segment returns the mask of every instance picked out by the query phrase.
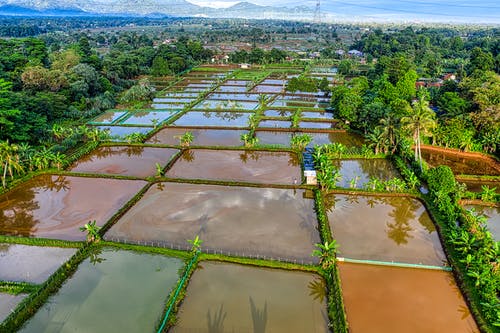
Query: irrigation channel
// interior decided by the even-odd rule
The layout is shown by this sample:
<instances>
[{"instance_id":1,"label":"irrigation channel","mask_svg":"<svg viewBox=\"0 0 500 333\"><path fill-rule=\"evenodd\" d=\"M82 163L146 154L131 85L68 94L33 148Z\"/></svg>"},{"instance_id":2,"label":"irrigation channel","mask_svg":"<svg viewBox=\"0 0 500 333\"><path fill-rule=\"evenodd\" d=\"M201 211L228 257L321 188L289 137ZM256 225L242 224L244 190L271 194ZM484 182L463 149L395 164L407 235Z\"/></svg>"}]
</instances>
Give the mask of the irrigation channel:
<instances>
[{"instance_id":1,"label":"irrigation channel","mask_svg":"<svg viewBox=\"0 0 500 333\"><path fill-rule=\"evenodd\" d=\"M479 332L478 327L455 281L435 225L425 206L415 195L360 192L372 178L384 181L401 175L388 159L335 159L341 175L337 191L321 194L317 186L307 185L303 170L313 170L312 147L317 144L341 143L349 149L361 149L362 137L336 128L334 114L325 111L325 96L312 93L283 91L286 81L304 70L296 67L244 71L204 67L192 70L160 93L147 110L110 110L91 120L87 125L110 130L112 138L80 157L63 171L37 175L0 196L0 332L274 332L343 332L343 310L351 332ZM340 278L337 282L320 269L318 258L311 255L318 243L324 243L325 234L331 234L339 246L336 268ZM102 241L91 244L85 242L86 234L78 229L90 221L96 221ZM291 138L306 133L313 139L304 153L291 148ZM200 253L192 251L190 243L197 235L202 240ZM255 136L259 142L251 148L241 138L246 135ZM144 134L137 143L128 143L130 133ZM181 140L186 131L192 134L189 146ZM323 221L318 211L325 211ZM484 213L499 214L493 209Z\"/></svg>"}]
</instances>

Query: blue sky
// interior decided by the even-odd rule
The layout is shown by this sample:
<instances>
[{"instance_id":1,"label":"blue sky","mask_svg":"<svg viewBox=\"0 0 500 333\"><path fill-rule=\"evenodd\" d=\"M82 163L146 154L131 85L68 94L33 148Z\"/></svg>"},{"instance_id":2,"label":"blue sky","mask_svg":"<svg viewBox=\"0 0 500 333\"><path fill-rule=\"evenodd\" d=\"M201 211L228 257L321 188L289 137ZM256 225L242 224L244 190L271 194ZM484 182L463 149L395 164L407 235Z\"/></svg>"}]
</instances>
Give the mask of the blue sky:
<instances>
[{"instance_id":1,"label":"blue sky","mask_svg":"<svg viewBox=\"0 0 500 333\"><path fill-rule=\"evenodd\" d=\"M338 0L321 0L321 6L324 13L330 13L337 16L342 17L386 19L389 20L399 18L416 20L451 21L460 21L468 23L485 22L500 23L500 0ZM305 0L301 1L295 0L288 1L282 0L246 0L250 2L261 5L274 6L282 6L293 7L303 5L314 8L317 0ZM234 0L187 0L198 5L220 8L228 7L239 2Z\"/></svg>"}]
</instances>

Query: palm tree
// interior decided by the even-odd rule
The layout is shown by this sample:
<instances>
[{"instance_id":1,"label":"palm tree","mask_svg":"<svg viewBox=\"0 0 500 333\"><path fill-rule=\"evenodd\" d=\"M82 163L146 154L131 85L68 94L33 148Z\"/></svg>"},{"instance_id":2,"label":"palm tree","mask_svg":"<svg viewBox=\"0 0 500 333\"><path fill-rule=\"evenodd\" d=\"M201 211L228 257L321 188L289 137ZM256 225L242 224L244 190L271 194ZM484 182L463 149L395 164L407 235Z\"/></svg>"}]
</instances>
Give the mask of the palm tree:
<instances>
[{"instance_id":1,"label":"palm tree","mask_svg":"<svg viewBox=\"0 0 500 333\"><path fill-rule=\"evenodd\" d=\"M18 153L18 145L10 145L8 141L0 141L0 164L3 168L2 179L2 184L5 189L6 183L7 171L12 179L14 175L14 171L19 173L24 171Z\"/></svg>"},{"instance_id":2,"label":"palm tree","mask_svg":"<svg viewBox=\"0 0 500 333\"><path fill-rule=\"evenodd\" d=\"M397 119L391 115L388 115L387 117L380 120L381 134L381 139L388 143L389 147L383 147L384 152L387 153L390 148L392 155L396 151L398 139L398 134L399 126Z\"/></svg>"},{"instance_id":3,"label":"palm tree","mask_svg":"<svg viewBox=\"0 0 500 333\"><path fill-rule=\"evenodd\" d=\"M189 147L193 140L194 140L194 136L191 131L190 133L189 131L187 132L185 132L180 138L180 145L183 147Z\"/></svg>"},{"instance_id":4,"label":"palm tree","mask_svg":"<svg viewBox=\"0 0 500 333\"><path fill-rule=\"evenodd\" d=\"M401 122L404 128L412 132L415 145L415 161L419 161L421 171L422 169L421 146L421 136L432 136L432 129L436 127L435 113L429 108L429 103L422 94L412 105L412 110L410 114L402 118Z\"/></svg>"}]
</instances>

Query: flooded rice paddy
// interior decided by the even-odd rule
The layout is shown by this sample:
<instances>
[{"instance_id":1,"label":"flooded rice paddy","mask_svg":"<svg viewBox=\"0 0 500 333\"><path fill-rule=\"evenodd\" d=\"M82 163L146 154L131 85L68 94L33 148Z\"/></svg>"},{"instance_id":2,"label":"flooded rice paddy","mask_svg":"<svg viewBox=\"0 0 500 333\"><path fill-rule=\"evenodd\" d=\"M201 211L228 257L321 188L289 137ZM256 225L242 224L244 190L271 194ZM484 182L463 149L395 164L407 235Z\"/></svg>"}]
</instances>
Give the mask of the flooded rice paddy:
<instances>
[{"instance_id":1,"label":"flooded rice paddy","mask_svg":"<svg viewBox=\"0 0 500 333\"><path fill-rule=\"evenodd\" d=\"M50 297L45 304L24 326L19 332L34 332L39 333L48 332L144 332L153 331L157 320L161 317L163 307L170 290L174 287L178 278L178 271L183 264L181 260L158 255L120 251L104 248L101 253L94 253L94 259L90 258L81 263L75 273L68 279L57 293ZM98 257L100 261L93 260Z\"/></svg>"},{"instance_id":2,"label":"flooded rice paddy","mask_svg":"<svg viewBox=\"0 0 500 333\"><path fill-rule=\"evenodd\" d=\"M187 132L193 133L193 141L191 142L191 146L241 146L243 143L240 136L248 132L244 130L214 129L198 129L176 128L165 128L157 133L146 142L146 143L172 145L180 145L180 137Z\"/></svg>"},{"instance_id":3,"label":"flooded rice paddy","mask_svg":"<svg viewBox=\"0 0 500 333\"><path fill-rule=\"evenodd\" d=\"M130 146L124 146L122 147L101 147L89 154L78 160L69 170L73 172L122 175L141 177L146 177L155 175L156 169L156 163L165 166L175 154L179 152L177 149Z\"/></svg>"},{"instance_id":4,"label":"flooded rice paddy","mask_svg":"<svg viewBox=\"0 0 500 333\"><path fill-rule=\"evenodd\" d=\"M167 172L166 175L172 178L195 179L220 180L273 184L296 184L301 182L301 170L297 154L286 152L250 151L193 149L182 152L181 156Z\"/></svg>"},{"instance_id":5,"label":"flooded rice paddy","mask_svg":"<svg viewBox=\"0 0 500 333\"><path fill-rule=\"evenodd\" d=\"M147 183L143 181L133 180L99 179L79 177L43 175L33 179L0 196L0 234L31 237L54 238L66 240L85 240L85 235L78 228L91 221L95 220L97 225L102 226L109 219Z\"/></svg>"},{"instance_id":6,"label":"flooded rice paddy","mask_svg":"<svg viewBox=\"0 0 500 333\"><path fill-rule=\"evenodd\" d=\"M187 295L180 308L178 316L178 321L170 332L174 333L187 332L273 332L277 333L302 332L318 333L323 332L329 332L324 289L324 283L319 276L309 273L276 270L213 262L203 262L193 276L187 290Z\"/></svg>"},{"instance_id":7,"label":"flooded rice paddy","mask_svg":"<svg viewBox=\"0 0 500 333\"><path fill-rule=\"evenodd\" d=\"M339 256L348 258L391 262L442 266L447 262L435 227L423 204L418 200L406 197L394 197L347 195L329 195L325 201L329 222L333 237L339 243Z\"/></svg>"},{"instance_id":8,"label":"flooded rice paddy","mask_svg":"<svg viewBox=\"0 0 500 333\"><path fill-rule=\"evenodd\" d=\"M27 295L24 294L14 295L4 293L0 293L0 323L7 318L10 314L23 300Z\"/></svg>"},{"instance_id":9,"label":"flooded rice paddy","mask_svg":"<svg viewBox=\"0 0 500 333\"><path fill-rule=\"evenodd\" d=\"M116 238L136 242L147 242L156 241L186 247L186 239L192 239L193 235L199 235L203 242L203 248L247 256L262 256L308 262L316 261L311 255L315 243L320 241L314 209L314 200L304 198L304 190L278 189L172 183L161 183L151 187L140 201L117 222L106 234L107 240Z\"/></svg>"},{"instance_id":10,"label":"flooded rice paddy","mask_svg":"<svg viewBox=\"0 0 500 333\"><path fill-rule=\"evenodd\" d=\"M76 249L70 248L59 248L32 246L0 243L0 281L4 281L27 282L37 284L41 284L50 277L62 264L70 259L70 257L76 253Z\"/></svg>"},{"instance_id":11,"label":"flooded rice paddy","mask_svg":"<svg viewBox=\"0 0 500 333\"><path fill-rule=\"evenodd\" d=\"M486 224L487 229L491 232L492 236L495 241L500 242L500 207L492 207L480 205L465 205L465 208L471 210L473 208L475 215L479 215L483 216L487 219Z\"/></svg>"},{"instance_id":12,"label":"flooded rice paddy","mask_svg":"<svg viewBox=\"0 0 500 333\"><path fill-rule=\"evenodd\" d=\"M188 112L182 116L172 124L175 126L204 127L246 127L248 123L248 119L251 114L252 113L236 112L226 111L228 112Z\"/></svg>"},{"instance_id":13,"label":"flooded rice paddy","mask_svg":"<svg viewBox=\"0 0 500 333\"><path fill-rule=\"evenodd\" d=\"M442 271L344 263L340 263L339 267L344 301L350 332L374 333L429 332L480 333L458 288L451 273Z\"/></svg>"},{"instance_id":14,"label":"flooded rice paddy","mask_svg":"<svg viewBox=\"0 0 500 333\"><path fill-rule=\"evenodd\" d=\"M437 151L422 146L422 158L431 166L446 165L450 167L455 174L484 175L500 176L500 163L492 161L491 159L461 154L459 152Z\"/></svg>"},{"instance_id":15,"label":"flooded rice paddy","mask_svg":"<svg viewBox=\"0 0 500 333\"><path fill-rule=\"evenodd\" d=\"M142 127L120 126L98 126L97 128L104 131L108 131L111 137L117 139L123 139L128 135L135 133L145 134L153 130L153 127Z\"/></svg>"},{"instance_id":16,"label":"flooded rice paddy","mask_svg":"<svg viewBox=\"0 0 500 333\"><path fill-rule=\"evenodd\" d=\"M384 181L400 176L398 171L389 160L383 159L354 159L350 160L344 159L346 160L334 160L333 162L335 166L339 168L341 179L336 184L336 186L346 188L364 188L371 178L375 178Z\"/></svg>"}]
</instances>

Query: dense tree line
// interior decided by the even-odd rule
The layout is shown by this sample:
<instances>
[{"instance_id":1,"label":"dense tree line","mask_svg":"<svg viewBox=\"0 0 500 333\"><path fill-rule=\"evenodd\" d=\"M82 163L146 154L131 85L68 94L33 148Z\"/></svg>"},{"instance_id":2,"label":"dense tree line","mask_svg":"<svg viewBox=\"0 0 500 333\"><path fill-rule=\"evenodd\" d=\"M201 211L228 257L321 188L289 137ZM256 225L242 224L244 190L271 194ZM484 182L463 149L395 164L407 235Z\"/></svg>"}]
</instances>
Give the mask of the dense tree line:
<instances>
[{"instance_id":1,"label":"dense tree line","mask_svg":"<svg viewBox=\"0 0 500 333\"><path fill-rule=\"evenodd\" d=\"M133 34L126 34L115 40L104 55L97 53L85 35L80 36L78 42L60 47L51 52L45 41L39 38L14 39L0 40L0 140L8 140L12 143L28 143L37 146L50 138L53 124L64 122L77 122L81 119L90 117L106 109L114 107L118 96L125 90L134 85L136 76L148 74L157 75L167 75L179 73L199 62L207 61L211 56L211 52L203 48L200 42L182 38L169 44L164 44L154 47L152 40Z\"/></svg>"}]
</instances>

